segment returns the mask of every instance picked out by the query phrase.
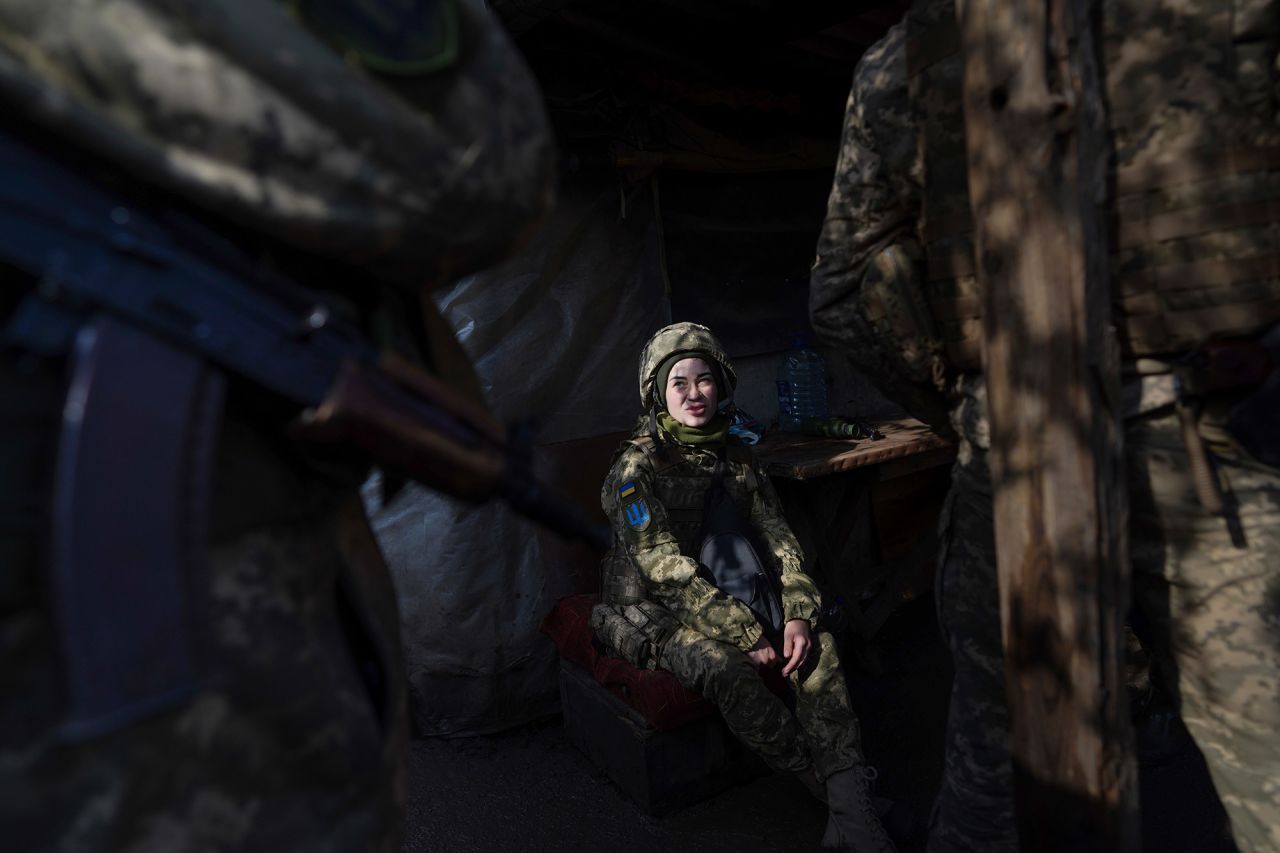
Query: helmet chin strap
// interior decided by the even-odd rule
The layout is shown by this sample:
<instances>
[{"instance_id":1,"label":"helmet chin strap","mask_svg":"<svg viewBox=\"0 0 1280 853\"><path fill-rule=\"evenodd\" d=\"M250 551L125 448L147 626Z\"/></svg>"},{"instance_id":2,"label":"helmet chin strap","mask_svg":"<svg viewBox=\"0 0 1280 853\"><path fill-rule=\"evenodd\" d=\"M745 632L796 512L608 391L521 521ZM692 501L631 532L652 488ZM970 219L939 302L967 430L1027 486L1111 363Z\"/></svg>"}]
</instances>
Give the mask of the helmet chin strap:
<instances>
[{"instance_id":1,"label":"helmet chin strap","mask_svg":"<svg viewBox=\"0 0 1280 853\"><path fill-rule=\"evenodd\" d=\"M650 436L658 448L664 446L664 442L658 429L656 415L656 405L651 405L648 412L649 426L649 430Z\"/></svg>"}]
</instances>

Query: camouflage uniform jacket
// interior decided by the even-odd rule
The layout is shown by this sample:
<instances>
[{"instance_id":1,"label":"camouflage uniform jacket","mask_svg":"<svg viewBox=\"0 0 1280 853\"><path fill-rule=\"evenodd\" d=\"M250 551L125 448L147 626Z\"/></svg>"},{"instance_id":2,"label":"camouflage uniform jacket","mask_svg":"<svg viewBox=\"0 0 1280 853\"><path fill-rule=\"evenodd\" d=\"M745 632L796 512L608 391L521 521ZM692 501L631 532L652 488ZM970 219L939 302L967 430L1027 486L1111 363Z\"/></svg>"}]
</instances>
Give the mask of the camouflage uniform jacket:
<instances>
[{"instance_id":1,"label":"camouflage uniform jacket","mask_svg":"<svg viewBox=\"0 0 1280 853\"><path fill-rule=\"evenodd\" d=\"M664 464L656 464L645 449L630 441L620 450L602 487L601 502L615 533L615 547L605 560L605 572L638 573L643 597L663 608L681 624L747 651L759 641L763 630L748 607L698 575L698 562L689 555L697 552L703 497L710 484L717 455L714 450L683 444L662 430L659 434L669 452L677 457ZM725 482L731 497L748 514L766 552L764 559L772 558L781 578L784 618L805 620L815 626L820 608L818 591L812 580L801 570L802 553L783 516L776 493L747 447L731 445ZM624 606L630 603L609 595L610 578L606 577L605 604Z\"/></svg>"},{"instance_id":2,"label":"camouflage uniform jacket","mask_svg":"<svg viewBox=\"0 0 1280 853\"><path fill-rule=\"evenodd\" d=\"M192 496L184 517L183 544L204 559L176 582L194 614L183 630L195 650L199 680L193 694L88 738L64 730L69 694L48 533L69 359L3 347L0 355L0 707L0 817L5 849L61 851L126 850L222 850L399 851L407 768L408 703L394 588L357 496L365 468L286 440L291 410L248 382L231 377L208 476L207 549L202 542L204 495ZM125 219L134 200L178 212L163 224L230 269L260 266L318 289L378 338L382 319L414 326L419 292L494 262L529 235L530 225L550 204L554 153L537 85L495 21L477 0L330 4L204 0L141 0L122 3L0 2L0 99L12 121L6 131L67 160L119 194ZM380 72L373 60L424 41L424 21L438 11L457 37L448 63ZM6 265L0 272L7 293L21 295L38 283ZM183 456L182 480L194 494L206 472ZM218 232L219 242L193 237L183 224L191 217ZM433 356L453 337L434 313ZM151 487L123 477L121 503ZM343 34L359 35L366 51L349 50ZM15 300L5 297L0 318L6 322ZM155 642L155 658L166 660L168 644Z\"/></svg>"},{"instance_id":3,"label":"camouflage uniform jacket","mask_svg":"<svg viewBox=\"0 0 1280 853\"><path fill-rule=\"evenodd\" d=\"M1155 4L1110 0L1101 6L1101 41L1116 187L1107 201L1117 326L1126 356L1183 352L1213 337L1251 336L1280 320L1280 280L1273 271L1275 167L1280 130L1274 71L1280 27L1276 0L1231 4L1165 0ZM908 16L866 53L855 69L835 175L811 277L810 311L820 339L851 358L883 392L935 427L945 428L947 373L980 370L982 292L975 276L961 101L962 60L956 48L954 4L946 0L916 0Z\"/></svg>"},{"instance_id":4,"label":"camouflage uniform jacket","mask_svg":"<svg viewBox=\"0 0 1280 853\"><path fill-rule=\"evenodd\" d=\"M403 3L312 4L237 0L142 0L120 4L48 0L41 2L0 2L0 100L19 126L25 122L149 186L302 252L358 266L366 275L416 293L422 286L444 286L505 256L532 235L530 225L546 212L553 198L554 148L540 94L528 69L488 11L476 0L420 0ZM435 19L447 19L458 40L451 60L429 70L409 48L426 43ZM382 54L404 60L396 70L379 70Z\"/></svg>"},{"instance_id":5,"label":"camouflage uniform jacket","mask_svg":"<svg viewBox=\"0 0 1280 853\"><path fill-rule=\"evenodd\" d=\"M942 376L941 344L919 282L923 266L917 227L923 200L922 167L917 148L918 126L909 94L906 52L907 24L904 19L866 52L857 65L848 99L837 166L811 272L810 310L813 327L822 340L845 355L886 395L935 428L946 430L948 405L935 386Z\"/></svg>"}]
</instances>

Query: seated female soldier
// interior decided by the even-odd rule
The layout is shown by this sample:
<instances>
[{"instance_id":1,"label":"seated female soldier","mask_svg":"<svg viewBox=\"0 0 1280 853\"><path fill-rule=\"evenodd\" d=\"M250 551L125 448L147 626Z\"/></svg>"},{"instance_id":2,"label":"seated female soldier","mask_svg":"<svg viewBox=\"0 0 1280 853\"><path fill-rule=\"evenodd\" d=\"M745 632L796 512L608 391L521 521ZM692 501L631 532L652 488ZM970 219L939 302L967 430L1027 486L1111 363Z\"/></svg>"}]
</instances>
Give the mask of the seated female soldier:
<instances>
[{"instance_id":1,"label":"seated female soldier","mask_svg":"<svg viewBox=\"0 0 1280 853\"><path fill-rule=\"evenodd\" d=\"M816 795L827 800L830 816L823 846L862 851L894 850L873 809L867 780L874 775L861 754L858 723L850 705L833 637L817 629L819 594L812 580L801 571L801 551L781 512L775 493L749 449L728 437L729 418L722 410L736 386L736 375L722 347L706 327L685 322L659 330L642 351L639 378L643 416L631 439L618 451L602 490L602 503L614 530L614 547L604 560L602 604L593 612L592 624L601 640L615 654L638 666L656 666L672 672L682 683L714 701L731 730L774 769L794 773ZM704 517L725 515L703 504L714 483L714 492L730 496L775 592L759 589L753 607L744 600L753 598L708 569L717 559L702 546L712 532L704 528ZM795 698L795 713L766 687L757 669L779 666ZM737 598L717 586L740 591Z\"/></svg>"}]
</instances>

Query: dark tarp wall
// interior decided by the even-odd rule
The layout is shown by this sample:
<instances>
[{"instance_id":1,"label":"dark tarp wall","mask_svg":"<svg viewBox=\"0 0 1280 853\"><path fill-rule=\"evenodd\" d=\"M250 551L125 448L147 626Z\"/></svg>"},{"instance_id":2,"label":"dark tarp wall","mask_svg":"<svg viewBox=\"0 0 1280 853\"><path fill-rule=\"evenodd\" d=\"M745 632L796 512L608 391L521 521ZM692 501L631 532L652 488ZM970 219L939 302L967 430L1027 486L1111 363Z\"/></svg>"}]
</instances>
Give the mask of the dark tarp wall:
<instances>
[{"instance_id":1,"label":"dark tarp wall","mask_svg":"<svg viewBox=\"0 0 1280 853\"><path fill-rule=\"evenodd\" d=\"M784 351L797 334L811 335L808 313L808 280L831 181L831 169L804 169L762 174L662 174L661 201L674 318L696 320L711 327L734 358Z\"/></svg>"},{"instance_id":2,"label":"dark tarp wall","mask_svg":"<svg viewBox=\"0 0 1280 853\"><path fill-rule=\"evenodd\" d=\"M669 317L658 232L649 184L638 184L625 194L615 183L590 189L567 188L553 216L525 252L499 268L463 281L439 299L440 308L473 360L493 411L506 422L531 418L540 426L535 462L540 474L598 512L598 485L607 470L609 441L589 439L630 429L638 409L636 367L640 347ZM537 632L543 616L559 597L594 586L594 556L581 546L570 546L498 505L471 507L410 486L387 505L380 504L376 481L365 488L369 514L398 586L414 719L419 734L459 736L497 731L554 713L558 707L556 660L552 645Z\"/></svg>"}]
</instances>

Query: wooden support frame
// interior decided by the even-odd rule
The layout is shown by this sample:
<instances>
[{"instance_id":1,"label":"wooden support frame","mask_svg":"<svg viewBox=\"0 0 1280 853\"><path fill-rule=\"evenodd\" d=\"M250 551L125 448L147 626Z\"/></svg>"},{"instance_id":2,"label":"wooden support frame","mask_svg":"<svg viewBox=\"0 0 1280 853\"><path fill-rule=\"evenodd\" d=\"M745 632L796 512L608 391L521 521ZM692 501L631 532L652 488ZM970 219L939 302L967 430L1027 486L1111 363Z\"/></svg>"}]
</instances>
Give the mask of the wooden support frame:
<instances>
[{"instance_id":1,"label":"wooden support frame","mask_svg":"<svg viewBox=\"0 0 1280 853\"><path fill-rule=\"evenodd\" d=\"M1118 348L1111 324L1105 224L1107 143L1089 0L959 0L968 174L975 229L975 270L984 290L984 339L1002 624L1019 831L1023 851L1137 850L1136 773L1123 679L1121 631L1128 598L1127 512L1118 406Z\"/></svg>"}]
</instances>

